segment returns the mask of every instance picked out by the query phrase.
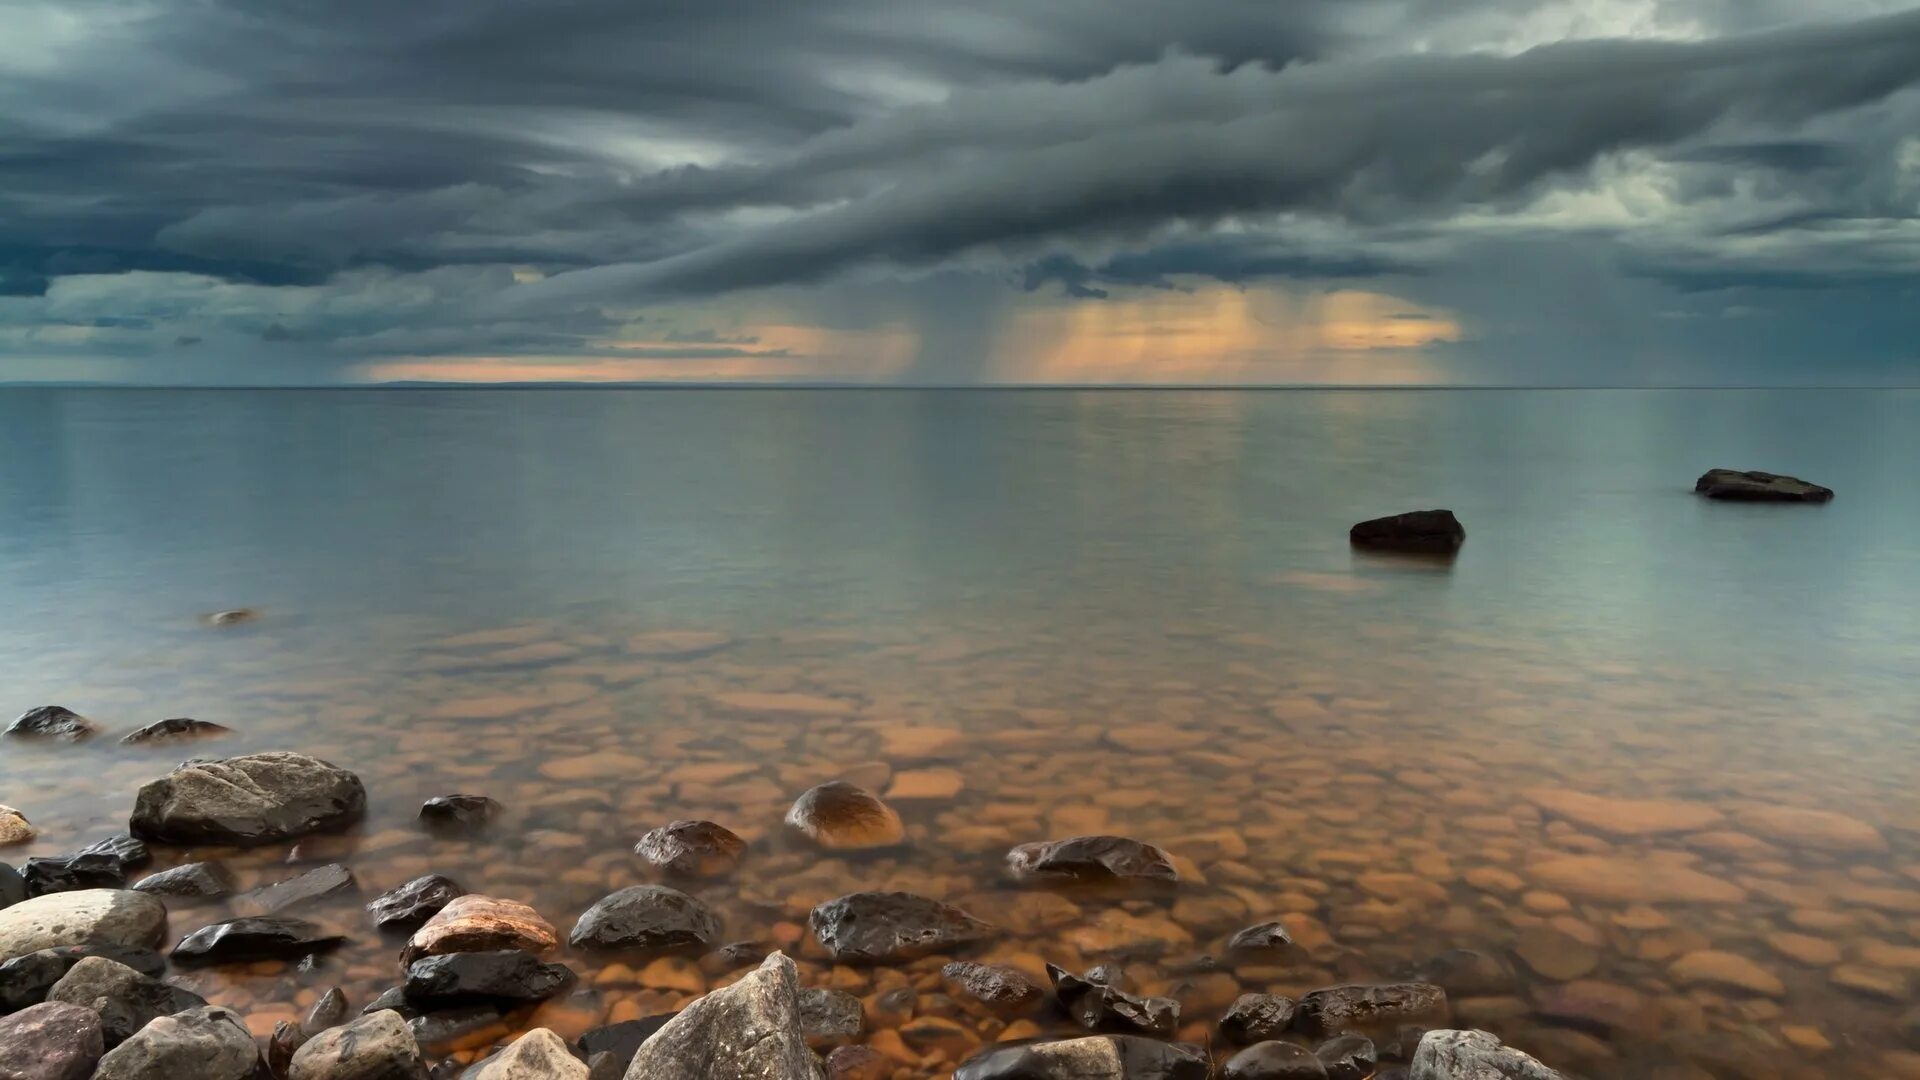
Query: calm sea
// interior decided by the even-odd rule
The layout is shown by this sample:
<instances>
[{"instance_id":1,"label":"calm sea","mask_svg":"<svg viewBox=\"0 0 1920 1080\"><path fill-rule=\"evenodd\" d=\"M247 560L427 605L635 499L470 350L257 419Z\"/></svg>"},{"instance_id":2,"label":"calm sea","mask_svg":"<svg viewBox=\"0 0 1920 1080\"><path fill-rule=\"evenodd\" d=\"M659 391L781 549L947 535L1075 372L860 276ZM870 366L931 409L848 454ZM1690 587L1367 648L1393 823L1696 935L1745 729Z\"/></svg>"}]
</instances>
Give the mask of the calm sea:
<instances>
[{"instance_id":1,"label":"calm sea","mask_svg":"<svg viewBox=\"0 0 1920 1080\"><path fill-rule=\"evenodd\" d=\"M1900 1019L1920 971L1920 393L1829 391L914 392L904 391L0 391L0 712L64 703L116 731L188 715L234 727L218 752L305 748L366 775L375 803L367 826L325 853L352 865L369 895L429 869L534 902L562 928L607 889L647 878L630 845L649 827L709 815L755 842L736 882L703 887L735 938L775 940L815 902L859 887L906 887L958 901L1008 929L989 955L1081 965L1119 955L1140 988L1186 996L1188 1035L1201 1035L1233 993L1402 975L1454 947L1482 951L1506 980L1454 994L1461 1017L1593 1077L1916 1075ZM70 850L121 827L138 783L207 748L136 751L100 738L83 746L0 745L0 802L21 808L45 834L8 858ZM998 864L1009 844L1093 830L1160 841L1197 871L1181 897L1084 903L1072 918L1038 920ZM843 772L898 792L914 846L873 859L825 858L780 833L779 815L800 789ZM366 998L392 982L391 950L349 908L335 913L357 942L318 973L200 973L197 986L260 1010L336 981ZM1469 540L1447 565L1361 557L1345 541L1353 521L1428 506L1455 510ZM1195 976L1192 962L1237 927L1284 915L1317 945L1293 968ZM1717 466L1790 472L1838 490L1825 507L1709 504L1690 493L1698 474ZM496 795L510 818L487 842L446 843L411 830L419 798L459 789ZM623 968L576 1005L601 1017L671 1009L687 987ZM662 631L723 635L725 648L689 659L661 658L643 644ZM1714 820L1670 831L1644 822L1668 803L1677 799ZM283 850L233 857L247 880L285 877ZM959 1050L929 1043L905 1069L942 1076ZM923 992L985 1042L1006 1027ZM200 614L254 608L255 622L216 630ZM219 905L174 916L176 933L218 918ZM959 735L934 747L897 735L919 726ZM1709 900L1673 878L1730 885Z\"/></svg>"}]
</instances>

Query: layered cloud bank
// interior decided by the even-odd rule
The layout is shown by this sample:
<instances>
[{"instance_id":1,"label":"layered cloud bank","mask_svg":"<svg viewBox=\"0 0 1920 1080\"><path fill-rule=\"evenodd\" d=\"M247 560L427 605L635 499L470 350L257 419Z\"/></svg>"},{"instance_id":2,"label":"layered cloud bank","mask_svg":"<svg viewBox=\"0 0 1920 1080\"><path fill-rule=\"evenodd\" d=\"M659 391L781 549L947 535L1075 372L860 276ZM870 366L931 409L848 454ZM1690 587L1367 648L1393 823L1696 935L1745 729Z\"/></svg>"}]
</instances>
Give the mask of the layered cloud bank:
<instances>
[{"instance_id":1,"label":"layered cloud bank","mask_svg":"<svg viewBox=\"0 0 1920 1080\"><path fill-rule=\"evenodd\" d=\"M84 1L28 5L0 50L0 378L273 383L417 379L1008 382L1900 383L1920 381L1920 12L1896 4L1703 0L1468 1L998 0L958 6L930 0L339 4Z\"/></svg>"}]
</instances>

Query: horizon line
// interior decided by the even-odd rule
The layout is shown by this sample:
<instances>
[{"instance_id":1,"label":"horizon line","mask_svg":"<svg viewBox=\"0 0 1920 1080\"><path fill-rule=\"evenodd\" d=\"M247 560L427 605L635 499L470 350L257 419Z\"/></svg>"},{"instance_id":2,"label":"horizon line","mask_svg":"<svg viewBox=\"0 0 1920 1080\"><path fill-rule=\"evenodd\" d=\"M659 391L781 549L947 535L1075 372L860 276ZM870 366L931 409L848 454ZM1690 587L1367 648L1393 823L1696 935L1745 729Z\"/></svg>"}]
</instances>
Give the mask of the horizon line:
<instances>
[{"instance_id":1,"label":"horizon line","mask_svg":"<svg viewBox=\"0 0 1920 1080\"><path fill-rule=\"evenodd\" d=\"M1243 392L1306 391L1310 392L1399 391L1654 391L1865 390L1902 391L1920 390L1920 384L1807 383L1538 384L1460 383L1333 384L1327 383L899 383L811 381L750 382L630 381L428 381L412 380L353 383L153 383L53 380L0 381L0 390L266 391L447 391L532 390L555 391L635 390L732 391L1025 392Z\"/></svg>"}]
</instances>

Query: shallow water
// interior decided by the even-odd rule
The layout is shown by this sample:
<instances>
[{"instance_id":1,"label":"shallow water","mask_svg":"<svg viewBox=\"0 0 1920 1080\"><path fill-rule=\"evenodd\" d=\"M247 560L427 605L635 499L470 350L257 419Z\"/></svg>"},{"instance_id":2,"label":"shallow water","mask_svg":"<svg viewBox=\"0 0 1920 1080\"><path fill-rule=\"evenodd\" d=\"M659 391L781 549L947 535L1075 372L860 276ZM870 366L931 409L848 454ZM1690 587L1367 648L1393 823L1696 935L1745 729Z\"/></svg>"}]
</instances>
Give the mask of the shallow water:
<instances>
[{"instance_id":1,"label":"shallow water","mask_svg":"<svg viewBox=\"0 0 1920 1080\"><path fill-rule=\"evenodd\" d=\"M303 845L291 858L346 861L370 896L429 870L536 906L561 929L611 888L652 879L632 843L674 817L712 817L754 842L734 880L692 888L725 915L727 939L792 944L812 904L860 888L900 888L956 902L1005 931L972 955L1076 968L1120 956L1137 987L1182 998L1184 1035L1201 1041L1234 994L1396 976L1449 949L1473 948L1514 964L1511 980L1453 996L1456 1016L1588 1077L1920 1076L1903 1024L1920 971L1920 795L1915 795L1920 617L1920 394L1879 392L11 392L0 394L0 681L10 712L58 701L119 732L181 714L231 725L233 737L186 747L0 745L0 801L23 809L44 835L6 858L65 852L123 827L135 788L186 756L297 748L359 771L373 799L362 829ZM1191 878L1173 895L1039 897L1005 878L1005 849L1027 841L1109 830L1163 844ZM335 982L359 1004L395 981L395 950L349 905L313 913L351 929L354 943L310 973L265 966L190 975L210 1000L243 1006L263 1029ZM977 1041L1006 1033L941 996L937 958L879 972L832 967L801 942L806 980L866 994L913 982L926 1024L874 1038L912 1076L940 1076ZM783 810L808 785L843 775L895 791L913 846L900 852L829 856L780 830ZM613 964L569 953L594 990L514 1025L578 1026L672 1009L720 974L718 963ZM1358 557L1344 543L1353 520L1430 505L1455 509L1470 538L1451 565ZM1717 505L1691 496L1691 479L1713 465L1794 472L1840 491L1827 507ZM430 838L411 823L421 799L458 790L500 798L507 818L476 842ZM1236 928L1285 915L1307 953L1283 966L1199 969ZM719 631L730 644L693 660L649 657L646 634ZM284 846L232 858L249 884L290 875ZM219 904L173 911L176 935L224 916ZM198 613L257 607L257 622L215 630ZM461 1047L475 1053L507 1032L487 1029Z\"/></svg>"}]
</instances>

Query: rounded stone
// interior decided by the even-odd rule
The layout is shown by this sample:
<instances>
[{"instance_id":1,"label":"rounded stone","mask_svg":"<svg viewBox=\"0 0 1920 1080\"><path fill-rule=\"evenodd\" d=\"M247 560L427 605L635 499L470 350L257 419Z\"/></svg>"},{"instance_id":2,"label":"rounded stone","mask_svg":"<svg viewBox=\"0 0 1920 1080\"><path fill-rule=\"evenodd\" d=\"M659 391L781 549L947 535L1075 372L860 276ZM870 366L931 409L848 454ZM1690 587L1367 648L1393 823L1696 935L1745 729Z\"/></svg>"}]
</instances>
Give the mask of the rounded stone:
<instances>
[{"instance_id":1,"label":"rounded stone","mask_svg":"<svg viewBox=\"0 0 1920 1080\"><path fill-rule=\"evenodd\" d=\"M575 948L602 950L629 950L652 951L710 945L720 934L720 920L705 903L683 892L661 885L640 885L622 889L598 901L580 917L568 939Z\"/></svg>"},{"instance_id":2,"label":"rounded stone","mask_svg":"<svg viewBox=\"0 0 1920 1080\"><path fill-rule=\"evenodd\" d=\"M635 851L650 864L664 872L692 877L721 877L732 871L747 848L744 840L726 828L710 821L680 820L650 831L636 845Z\"/></svg>"},{"instance_id":3,"label":"rounded stone","mask_svg":"<svg viewBox=\"0 0 1920 1080\"><path fill-rule=\"evenodd\" d=\"M457 952L516 949L543 954L558 946L556 930L530 906L514 901L474 894L455 898L415 932L402 954L403 966L420 957Z\"/></svg>"},{"instance_id":4,"label":"rounded stone","mask_svg":"<svg viewBox=\"0 0 1920 1080\"><path fill-rule=\"evenodd\" d=\"M42 1003L0 1018L0 1076L13 1080L89 1080L105 1049L101 1018L90 1009L65 1003Z\"/></svg>"},{"instance_id":5,"label":"rounded stone","mask_svg":"<svg viewBox=\"0 0 1920 1080\"><path fill-rule=\"evenodd\" d=\"M93 1080L178 1080L187 1076L199 1080L252 1080L260 1061L257 1047L241 1016L228 1009L208 1006L157 1018L101 1059Z\"/></svg>"},{"instance_id":6,"label":"rounded stone","mask_svg":"<svg viewBox=\"0 0 1920 1080\"><path fill-rule=\"evenodd\" d=\"M189 763L139 789L129 828L137 836L165 843L254 846L348 826L364 815L366 791L357 775L326 762L297 753L269 752L216 761Z\"/></svg>"},{"instance_id":7,"label":"rounded stone","mask_svg":"<svg viewBox=\"0 0 1920 1080\"><path fill-rule=\"evenodd\" d=\"M824 847L835 850L854 850L889 847L901 844L905 838L904 826L896 812L873 793L843 781L833 781L808 790L795 801L785 819L787 824Z\"/></svg>"},{"instance_id":8,"label":"rounded stone","mask_svg":"<svg viewBox=\"0 0 1920 1080\"><path fill-rule=\"evenodd\" d=\"M154 949L165 934L166 908L157 898L133 891L96 889L57 893L26 900L0 911L0 962L37 951L65 946L95 944L113 945L131 949Z\"/></svg>"},{"instance_id":9,"label":"rounded stone","mask_svg":"<svg viewBox=\"0 0 1920 1080\"><path fill-rule=\"evenodd\" d=\"M293 1056L287 1080L426 1080L427 1072L418 1043L403 1017L391 1010L379 1010L346 1025L313 1035Z\"/></svg>"},{"instance_id":10,"label":"rounded stone","mask_svg":"<svg viewBox=\"0 0 1920 1080\"><path fill-rule=\"evenodd\" d=\"M1264 1041L1249 1047L1228 1060L1221 1075L1222 1080L1327 1080L1327 1069L1314 1053L1299 1045L1277 1041Z\"/></svg>"}]
</instances>

